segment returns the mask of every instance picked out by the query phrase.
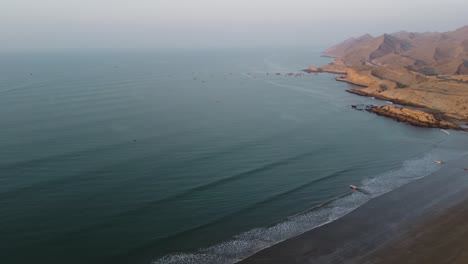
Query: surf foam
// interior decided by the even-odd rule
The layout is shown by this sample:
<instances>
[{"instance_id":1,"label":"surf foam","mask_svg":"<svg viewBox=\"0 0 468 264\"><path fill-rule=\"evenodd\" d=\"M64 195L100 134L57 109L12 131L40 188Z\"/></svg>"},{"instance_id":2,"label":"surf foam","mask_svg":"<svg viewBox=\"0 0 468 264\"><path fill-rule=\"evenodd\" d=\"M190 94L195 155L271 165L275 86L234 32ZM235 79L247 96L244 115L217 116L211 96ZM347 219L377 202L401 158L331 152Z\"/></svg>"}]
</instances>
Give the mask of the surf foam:
<instances>
[{"instance_id":1,"label":"surf foam","mask_svg":"<svg viewBox=\"0 0 468 264\"><path fill-rule=\"evenodd\" d=\"M272 246L280 242L299 235L313 229L331 222L344 216L364 204L371 199L386 193L408 183L421 178L437 170L441 166L433 163L433 160L438 158L442 155L450 159L460 155L453 153L438 153L438 150L434 150L421 157L405 161L400 168L388 171L376 176L376 177L363 180L361 185L365 190L369 191L372 195L367 195L357 192L352 192L342 198L326 203L320 207L299 215L292 217L287 220L269 227L258 228L245 232L234 237L230 240L198 251L194 253L185 253L170 255L161 258L152 262L154 264L217 264L221 263L230 264L235 263L252 255L261 250Z\"/></svg>"}]
</instances>

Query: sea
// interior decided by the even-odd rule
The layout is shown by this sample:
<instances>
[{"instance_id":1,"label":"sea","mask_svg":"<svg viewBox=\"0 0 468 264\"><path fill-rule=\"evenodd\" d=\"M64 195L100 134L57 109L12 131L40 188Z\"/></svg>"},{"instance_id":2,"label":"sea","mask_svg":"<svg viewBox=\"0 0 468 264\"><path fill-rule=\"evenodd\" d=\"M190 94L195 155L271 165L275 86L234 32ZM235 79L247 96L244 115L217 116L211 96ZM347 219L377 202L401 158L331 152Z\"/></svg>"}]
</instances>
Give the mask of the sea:
<instances>
[{"instance_id":1,"label":"sea","mask_svg":"<svg viewBox=\"0 0 468 264\"><path fill-rule=\"evenodd\" d=\"M332 74L301 74L308 65L324 65L332 60L320 56L321 48L245 48L66 51L46 52L13 52L0 54L0 259L4 263L120 263L187 264L234 263L268 247L344 216L373 198L434 172L441 167L434 160L448 161L467 153L468 138L464 132L419 128L351 108L353 104L389 104L386 102L347 93L348 84L335 81ZM361 186L370 194L350 191L349 184Z\"/></svg>"}]
</instances>

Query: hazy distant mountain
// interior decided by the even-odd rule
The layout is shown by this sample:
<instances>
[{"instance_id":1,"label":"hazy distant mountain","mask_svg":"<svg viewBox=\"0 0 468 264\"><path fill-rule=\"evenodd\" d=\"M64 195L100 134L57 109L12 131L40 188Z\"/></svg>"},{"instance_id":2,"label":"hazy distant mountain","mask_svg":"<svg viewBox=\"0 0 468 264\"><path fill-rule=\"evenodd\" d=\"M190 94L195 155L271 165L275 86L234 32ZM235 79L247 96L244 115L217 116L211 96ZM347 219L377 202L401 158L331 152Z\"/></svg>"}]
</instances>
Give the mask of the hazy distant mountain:
<instances>
[{"instance_id":1,"label":"hazy distant mountain","mask_svg":"<svg viewBox=\"0 0 468 264\"><path fill-rule=\"evenodd\" d=\"M325 54L326 54L333 57L339 57L344 55L348 49L349 49L357 45L362 43L373 39L372 35L366 34L356 38L351 38L346 40L341 43L326 50Z\"/></svg>"},{"instance_id":2,"label":"hazy distant mountain","mask_svg":"<svg viewBox=\"0 0 468 264\"><path fill-rule=\"evenodd\" d=\"M351 38L327 50L324 54L334 57L339 57L348 66L354 66L368 63L390 67L404 67L428 75L447 74L445 75L463 74L467 74L468 48L468 25L457 30L443 33L419 33L399 32L391 34L387 34L377 37L373 37L367 34L357 38Z\"/></svg>"},{"instance_id":3,"label":"hazy distant mountain","mask_svg":"<svg viewBox=\"0 0 468 264\"><path fill-rule=\"evenodd\" d=\"M373 37L367 34L357 38L351 38L326 50L325 55L336 58L333 63L319 67L310 66L306 72L327 72L341 74L336 80L347 82L359 86L359 89L353 86L348 91L361 95L370 96L400 104L424 107L444 118L468 125L468 25L454 31L439 33L435 32L413 33L404 31ZM434 123L434 127L443 127L438 123ZM414 120L425 117L417 116Z\"/></svg>"}]
</instances>

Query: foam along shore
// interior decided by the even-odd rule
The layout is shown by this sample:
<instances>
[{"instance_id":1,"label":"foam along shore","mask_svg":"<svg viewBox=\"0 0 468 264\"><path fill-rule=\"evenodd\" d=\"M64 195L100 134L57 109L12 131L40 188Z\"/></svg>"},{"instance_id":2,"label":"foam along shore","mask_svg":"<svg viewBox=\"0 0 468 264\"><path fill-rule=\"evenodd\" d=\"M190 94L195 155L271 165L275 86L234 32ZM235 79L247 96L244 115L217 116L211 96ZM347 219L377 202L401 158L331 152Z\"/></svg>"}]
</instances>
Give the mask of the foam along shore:
<instances>
[{"instance_id":1,"label":"foam along shore","mask_svg":"<svg viewBox=\"0 0 468 264\"><path fill-rule=\"evenodd\" d=\"M408 184L371 200L359 208L337 220L275 245L239 262L239 264L288 263L295 264L315 263L319 264L330 263L435 263L468 263L468 242L465 237L468 232L468 171L464 169L468 163L468 154L460 158L443 164L439 170L423 178Z\"/></svg>"}]
</instances>

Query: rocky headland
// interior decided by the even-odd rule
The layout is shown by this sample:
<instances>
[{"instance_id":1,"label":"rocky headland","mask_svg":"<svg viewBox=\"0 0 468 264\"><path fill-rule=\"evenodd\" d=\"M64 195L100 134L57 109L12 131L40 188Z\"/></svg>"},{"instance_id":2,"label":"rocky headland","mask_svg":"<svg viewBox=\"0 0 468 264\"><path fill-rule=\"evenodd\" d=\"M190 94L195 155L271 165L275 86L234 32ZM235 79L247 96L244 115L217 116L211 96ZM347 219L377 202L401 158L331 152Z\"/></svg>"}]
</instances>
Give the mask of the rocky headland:
<instances>
[{"instance_id":1,"label":"rocky headland","mask_svg":"<svg viewBox=\"0 0 468 264\"><path fill-rule=\"evenodd\" d=\"M335 58L332 63L318 67L311 66L303 71L308 72L326 72L341 75L335 79L352 84L348 92L363 96L369 96L406 106L415 106L421 109L416 110L405 107L386 106L373 108L372 112L418 126L458 129L460 125L468 124L468 25L454 31L441 33L420 33L400 32L374 37L368 34L355 38L349 39L325 51L324 56Z\"/></svg>"},{"instance_id":2,"label":"rocky headland","mask_svg":"<svg viewBox=\"0 0 468 264\"><path fill-rule=\"evenodd\" d=\"M374 106L368 109L367 111L374 113L378 115L392 118L398 121L408 123L417 126L421 127L434 128L455 129L457 130L461 128L457 125L452 123L444 120L438 116L434 114L423 111L401 107L390 105L386 105L384 106Z\"/></svg>"}]
</instances>

